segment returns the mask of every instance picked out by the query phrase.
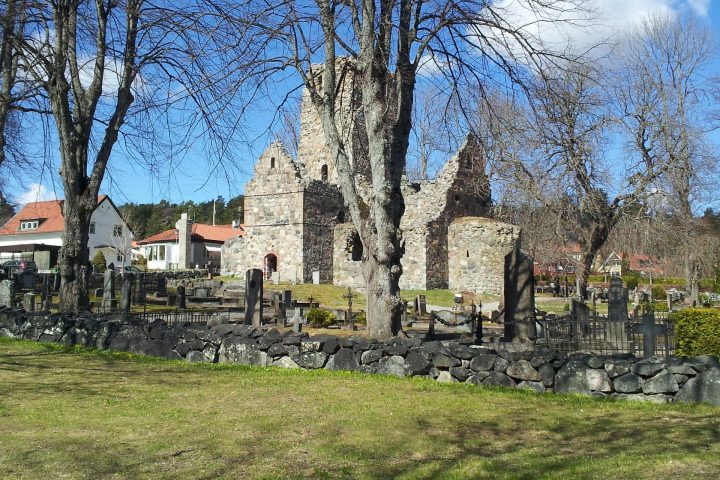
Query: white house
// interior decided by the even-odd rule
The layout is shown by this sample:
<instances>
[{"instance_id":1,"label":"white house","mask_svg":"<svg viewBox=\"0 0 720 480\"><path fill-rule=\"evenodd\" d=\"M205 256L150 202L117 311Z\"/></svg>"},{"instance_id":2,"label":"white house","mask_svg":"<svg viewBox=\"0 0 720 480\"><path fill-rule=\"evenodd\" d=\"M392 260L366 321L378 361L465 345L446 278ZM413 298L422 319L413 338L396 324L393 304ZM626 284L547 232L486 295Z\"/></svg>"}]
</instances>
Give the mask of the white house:
<instances>
[{"instance_id":1,"label":"white house","mask_svg":"<svg viewBox=\"0 0 720 480\"><path fill-rule=\"evenodd\" d=\"M0 262L13 258L33 258L41 271L57 266L59 251L63 244L62 235L64 227L62 208L63 200L53 200L28 203L0 229ZM88 246L91 260L98 250L102 251L108 264L112 263L116 264L129 263L132 234L123 220L118 210L108 196L99 196L97 206L91 217Z\"/></svg>"},{"instance_id":2,"label":"white house","mask_svg":"<svg viewBox=\"0 0 720 480\"><path fill-rule=\"evenodd\" d=\"M244 236L243 228L226 225L212 225L192 222L184 212L176 224L176 228L164 231L137 242L142 255L147 259L147 270L156 270L183 269L198 267L207 268L219 268L221 249L223 243L230 238Z\"/></svg>"}]
</instances>

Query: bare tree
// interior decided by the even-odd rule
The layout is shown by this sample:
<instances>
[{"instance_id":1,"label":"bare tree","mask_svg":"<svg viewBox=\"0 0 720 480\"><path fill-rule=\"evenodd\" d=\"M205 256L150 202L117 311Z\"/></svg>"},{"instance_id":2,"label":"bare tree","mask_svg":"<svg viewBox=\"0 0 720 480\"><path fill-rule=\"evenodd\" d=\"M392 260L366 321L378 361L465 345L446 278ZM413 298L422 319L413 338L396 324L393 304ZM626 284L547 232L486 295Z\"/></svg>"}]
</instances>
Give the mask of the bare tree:
<instances>
[{"instance_id":1,"label":"bare tree","mask_svg":"<svg viewBox=\"0 0 720 480\"><path fill-rule=\"evenodd\" d=\"M649 18L639 27L627 36L622 53L622 69L614 84L621 123L630 139L629 147L648 168L660 173L655 184L655 195L663 214L657 220L665 219L663 230L667 239L674 244L675 254L685 258L687 283L696 302L701 265L694 240L701 236L693 208L710 189L714 188L712 179L717 175L717 158L706 135L719 125L711 117L711 86L708 81L707 68L712 59L714 46L707 28L692 16L655 15Z\"/></svg>"},{"instance_id":2,"label":"bare tree","mask_svg":"<svg viewBox=\"0 0 720 480\"><path fill-rule=\"evenodd\" d=\"M88 308L87 276L89 260L87 246L90 217L97 204L98 194L115 146L121 136L125 147L140 146L141 157L149 157L149 163L162 155L163 146L154 134L161 128L172 130L166 134L174 145L182 145L203 133L222 134L223 98L232 98L233 92L223 88L235 89L240 83L232 75L232 58L226 56L225 45L218 44L230 37L223 32L225 25L215 14L210 3L189 1L175 7L173 2L146 2L142 0L59 0L52 2L34 3L27 13L32 16L34 30L27 33L23 49L30 75L47 97L57 135L61 164L60 173L64 190L64 229L60 263L62 281L60 306L63 311L79 311ZM172 118L182 117L178 124L172 124Z\"/></svg>"},{"instance_id":3,"label":"bare tree","mask_svg":"<svg viewBox=\"0 0 720 480\"><path fill-rule=\"evenodd\" d=\"M245 13L239 28L250 50L258 53L254 64L258 76L267 76L272 69L283 71L288 67L294 68L300 77L321 120L325 139L335 163L344 200L364 247L362 265L368 296L368 329L371 336L379 338L399 334L402 306L398 284L402 272L403 238L399 226L405 207L400 185L406 167L415 92L420 65L430 63L438 80L455 92L467 88L482 89L493 83L521 84L525 78L557 58L526 30L512 24L505 6L496 2L477 0L430 3L420 0L359 0L344 2L318 1L314 4L285 1L267 5L248 1L239 10ZM348 68L354 81L358 111L353 128L363 143L348 141L336 106ZM580 1L524 0L523 4L532 10L547 12L537 23L548 22L569 11L577 11ZM353 59L339 70L341 56ZM313 64L322 58L322 66Z\"/></svg>"}]
</instances>

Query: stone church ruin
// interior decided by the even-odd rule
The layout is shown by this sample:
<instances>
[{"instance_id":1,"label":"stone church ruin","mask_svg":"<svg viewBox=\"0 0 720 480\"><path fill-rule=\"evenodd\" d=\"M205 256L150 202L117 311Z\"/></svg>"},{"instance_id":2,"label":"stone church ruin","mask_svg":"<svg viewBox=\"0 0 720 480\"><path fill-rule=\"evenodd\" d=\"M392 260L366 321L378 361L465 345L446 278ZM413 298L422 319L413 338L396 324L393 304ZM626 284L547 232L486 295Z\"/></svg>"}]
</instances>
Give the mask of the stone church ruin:
<instances>
[{"instance_id":1,"label":"stone church ruin","mask_svg":"<svg viewBox=\"0 0 720 480\"><path fill-rule=\"evenodd\" d=\"M346 210L338 184L334 161L325 141L320 119L305 91L301 108L301 124L297 159L293 159L278 141L269 145L256 162L253 177L246 186L244 201L244 237L227 240L222 249L222 274L243 276L248 269L262 269L266 279L294 283L328 283L348 287L365 287L360 267L363 247ZM403 273L400 279L401 288L423 290L445 288L499 294L503 284L504 257L513 250L519 239L518 227L486 219L491 207L490 187L481 150L473 137L468 137L457 153L449 159L435 179L415 183L404 180L402 186L406 209L400 225L404 240ZM351 63L343 60L338 66L341 83L337 114L355 171L361 174L366 165L362 133L353 126L363 118L359 105L359 88L354 84Z\"/></svg>"}]
</instances>

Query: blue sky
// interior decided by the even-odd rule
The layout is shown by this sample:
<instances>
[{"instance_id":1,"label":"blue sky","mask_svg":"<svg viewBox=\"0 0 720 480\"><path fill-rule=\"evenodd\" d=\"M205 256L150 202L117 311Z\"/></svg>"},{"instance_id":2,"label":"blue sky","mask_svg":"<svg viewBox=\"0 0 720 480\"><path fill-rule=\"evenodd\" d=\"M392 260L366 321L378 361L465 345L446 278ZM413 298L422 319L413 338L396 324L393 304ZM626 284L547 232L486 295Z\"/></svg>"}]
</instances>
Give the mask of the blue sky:
<instances>
[{"instance_id":1,"label":"blue sky","mask_svg":"<svg viewBox=\"0 0 720 480\"><path fill-rule=\"evenodd\" d=\"M201 143L173 160L173 168L161 167L154 173L132 162L120 146L114 150L110 166L101 190L110 195L118 205L128 202L143 203L158 202L164 199L173 202L192 201L204 201L220 196L227 199L242 193L246 182L251 176L253 163L272 137L268 129L275 107L269 103L256 105L252 119L242 131L243 141L239 143L235 154L237 161L227 171L219 171L214 168L212 158L205 153ZM651 13L660 11L691 12L707 22L711 31L717 35L716 41L720 41L720 0L601 0L595 5L601 20L591 29L544 30L535 32L549 42L564 42L570 40L579 48L609 38L635 24ZM58 162L56 153L50 163L29 175L10 175L5 185L12 201L22 204L31 201L62 197L62 189L57 176ZM502 4L522 22L527 21L527 12L521 8L516 0L500 0ZM708 74L720 75L720 59L716 59ZM41 126L28 125L30 131L40 131ZM50 147L50 154L54 153L57 149ZM718 134L713 138L719 145Z\"/></svg>"}]
</instances>

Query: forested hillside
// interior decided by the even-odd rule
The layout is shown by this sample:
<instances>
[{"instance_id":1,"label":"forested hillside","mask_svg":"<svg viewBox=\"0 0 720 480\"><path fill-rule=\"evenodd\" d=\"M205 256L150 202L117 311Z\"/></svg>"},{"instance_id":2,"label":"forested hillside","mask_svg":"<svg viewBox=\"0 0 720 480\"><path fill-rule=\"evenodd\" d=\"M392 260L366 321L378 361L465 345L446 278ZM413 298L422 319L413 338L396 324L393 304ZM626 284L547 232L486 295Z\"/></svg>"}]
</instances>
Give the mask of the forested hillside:
<instances>
[{"instance_id":1,"label":"forested hillside","mask_svg":"<svg viewBox=\"0 0 720 480\"><path fill-rule=\"evenodd\" d=\"M120 206L119 208L127 224L133 232L135 239L139 240L174 227L175 223L182 213L188 213L188 216L196 222L209 224L213 224L213 202L215 206L215 225L229 225L235 220L241 220L241 208L243 204L243 196L238 196L226 201L221 195L214 200L197 203L190 201L177 204L163 200L156 204L139 204L131 203Z\"/></svg>"}]
</instances>

